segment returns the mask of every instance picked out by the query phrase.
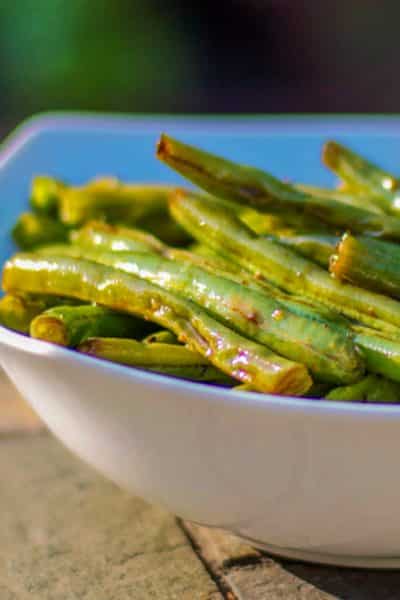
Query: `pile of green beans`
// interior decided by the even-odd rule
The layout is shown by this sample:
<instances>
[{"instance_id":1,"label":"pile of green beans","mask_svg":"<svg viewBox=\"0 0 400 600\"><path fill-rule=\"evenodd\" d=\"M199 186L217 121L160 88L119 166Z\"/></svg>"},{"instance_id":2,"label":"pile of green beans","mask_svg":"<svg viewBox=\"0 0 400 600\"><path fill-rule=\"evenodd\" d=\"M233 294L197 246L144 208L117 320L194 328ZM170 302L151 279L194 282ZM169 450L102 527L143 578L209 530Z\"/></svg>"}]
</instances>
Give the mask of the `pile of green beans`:
<instances>
[{"instance_id":1,"label":"pile of green beans","mask_svg":"<svg viewBox=\"0 0 400 600\"><path fill-rule=\"evenodd\" d=\"M101 177L77 186L47 175L35 176L30 190L30 211L22 214L11 232L19 250L3 267L2 285L5 295L0 300L0 324L47 343L57 344L92 357L166 375L243 391L307 397L311 400L400 403L400 256L399 179L337 141L326 142L321 159L339 178L338 187L329 189L297 182L285 183L269 173L209 153L163 134L157 146L157 157L201 189L192 191L160 184L124 183L112 177Z\"/></svg>"}]
</instances>

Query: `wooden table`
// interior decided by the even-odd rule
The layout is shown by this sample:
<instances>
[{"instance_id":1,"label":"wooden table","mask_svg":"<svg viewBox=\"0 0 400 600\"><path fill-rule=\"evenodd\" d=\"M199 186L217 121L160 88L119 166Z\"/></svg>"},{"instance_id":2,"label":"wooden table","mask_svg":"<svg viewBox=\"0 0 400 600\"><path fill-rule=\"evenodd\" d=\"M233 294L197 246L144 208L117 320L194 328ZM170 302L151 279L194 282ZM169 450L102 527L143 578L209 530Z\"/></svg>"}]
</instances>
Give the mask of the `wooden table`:
<instances>
[{"instance_id":1,"label":"wooden table","mask_svg":"<svg viewBox=\"0 0 400 600\"><path fill-rule=\"evenodd\" d=\"M126 493L104 479L74 456L49 434L7 381L0 376L0 600L7 600L223 600L305 599L395 600L400 598L400 572L384 572L344 570L273 559L221 532L181 522L166 512Z\"/></svg>"}]
</instances>

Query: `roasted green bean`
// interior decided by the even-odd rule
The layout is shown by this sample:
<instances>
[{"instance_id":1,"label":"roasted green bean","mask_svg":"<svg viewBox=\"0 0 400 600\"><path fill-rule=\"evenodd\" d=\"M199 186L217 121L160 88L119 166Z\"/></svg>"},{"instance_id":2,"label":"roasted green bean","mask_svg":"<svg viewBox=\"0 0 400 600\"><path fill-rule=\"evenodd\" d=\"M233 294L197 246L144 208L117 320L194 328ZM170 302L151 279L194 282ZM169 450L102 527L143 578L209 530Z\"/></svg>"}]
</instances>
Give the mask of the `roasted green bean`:
<instances>
[{"instance_id":1,"label":"roasted green bean","mask_svg":"<svg viewBox=\"0 0 400 600\"><path fill-rule=\"evenodd\" d=\"M0 299L0 324L11 329L24 333L28 333L32 319L45 310L53 306L64 303L71 302L69 299L54 297L56 296L32 295L27 295L7 294Z\"/></svg>"},{"instance_id":2,"label":"roasted green bean","mask_svg":"<svg viewBox=\"0 0 400 600\"><path fill-rule=\"evenodd\" d=\"M276 299L251 289L244 289L242 285L230 279L221 277L194 265L175 262L156 255L141 253L102 253L86 251L85 257L133 274L192 301L243 335L263 344L283 356L295 361L301 360L319 380L334 382L350 382L358 380L362 373L362 362L351 339L340 331L328 325L295 313Z\"/></svg>"},{"instance_id":3,"label":"roasted green bean","mask_svg":"<svg viewBox=\"0 0 400 600\"><path fill-rule=\"evenodd\" d=\"M400 247L395 244L365 237L358 237L345 233L330 260L330 272L338 279L349 282L355 285L400 299Z\"/></svg>"},{"instance_id":4,"label":"roasted green bean","mask_svg":"<svg viewBox=\"0 0 400 600\"><path fill-rule=\"evenodd\" d=\"M377 330L399 333L400 323L400 303L375 293L335 280L319 266L274 241L257 236L236 218L220 208L211 199L188 192L180 191L171 198L170 205L173 216L199 241L208 245L228 258L237 262L244 268L252 271L258 278L270 281L288 292L299 295L326 306Z\"/></svg>"},{"instance_id":5,"label":"roasted green bean","mask_svg":"<svg viewBox=\"0 0 400 600\"><path fill-rule=\"evenodd\" d=\"M281 244L293 250L323 267L327 268L329 266L330 258L335 250L336 245L340 238L334 235L313 233L303 233L295 231L289 231L282 233L277 232L271 239L274 239Z\"/></svg>"},{"instance_id":6,"label":"roasted green bean","mask_svg":"<svg viewBox=\"0 0 400 600\"><path fill-rule=\"evenodd\" d=\"M158 158L211 194L268 212L280 214L289 212L307 215L330 226L350 228L357 233L366 233L387 239L400 239L400 220L389 216L377 214L361 208L345 204L329 198L321 198L305 193L291 185L282 182L264 171L235 163L179 142L163 134L159 141L157 153Z\"/></svg>"},{"instance_id":7,"label":"roasted green bean","mask_svg":"<svg viewBox=\"0 0 400 600\"><path fill-rule=\"evenodd\" d=\"M43 245L59 242L65 242L68 238L68 230L64 225L51 217L27 212L20 215L12 231L13 238L16 244L23 250L30 250Z\"/></svg>"},{"instance_id":8,"label":"roasted green bean","mask_svg":"<svg viewBox=\"0 0 400 600\"><path fill-rule=\"evenodd\" d=\"M71 233L70 239L72 243L83 246L96 247L104 250L115 251L133 251L146 252L151 251L161 253L165 250L165 244L149 233L142 230L107 224L102 222L93 221L88 223L82 228Z\"/></svg>"},{"instance_id":9,"label":"roasted green bean","mask_svg":"<svg viewBox=\"0 0 400 600\"><path fill-rule=\"evenodd\" d=\"M115 338L126 337L140 338L149 330L149 324L130 315L118 313L99 306L89 305L82 306L58 306L48 309L34 318L30 325L30 333L31 337L69 347L75 347L90 337L111 337Z\"/></svg>"},{"instance_id":10,"label":"roasted green bean","mask_svg":"<svg viewBox=\"0 0 400 600\"><path fill-rule=\"evenodd\" d=\"M168 196L172 188L168 186L158 185L125 184L115 178L98 178L80 187L70 186L65 187L60 197L59 212L61 221L70 226L76 226L92 219L102 219L114 221L125 220L135 222L150 214L157 215L161 213L166 214L165 209Z\"/></svg>"},{"instance_id":11,"label":"roasted green bean","mask_svg":"<svg viewBox=\"0 0 400 600\"><path fill-rule=\"evenodd\" d=\"M35 212L42 213L51 216L56 217L58 213L59 201L61 195L66 186L63 182L57 179L47 176L40 175L33 178L31 186L30 201L31 206Z\"/></svg>"},{"instance_id":12,"label":"roasted green bean","mask_svg":"<svg viewBox=\"0 0 400 600\"><path fill-rule=\"evenodd\" d=\"M181 341L204 356L221 371L244 383L252 383L259 391L298 395L305 393L311 385L312 381L305 366L281 357L261 345L250 341L227 328L209 316L207 312L190 302L145 281L116 269L87 261L62 257L38 256L34 254L17 254L5 264L3 272L3 288L8 292L41 292L73 297L84 301L93 302L118 311L123 311L152 321L174 332Z\"/></svg>"},{"instance_id":13,"label":"roasted green bean","mask_svg":"<svg viewBox=\"0 0 400 600\"><path fill-rule=\"evenodd\" d=\"M266 294L271 299L277 300L279 304L285 306L285 313L298 315L300 318L317 321L325 335L317 343L322 344L330 332L332 328L343 336L354 336L354 343L360 348L369 371L387 376L392 379L400 381L400 347L395 339L388 339L381 336L375 330L361 327L348 320L335 311L321 304L315 300L311 301L305 298L286 294L277 288L245 275L220 270L213 265L213 255L203 263L203 256L197 256L196 260L192 261L192 253L181 251L174 251L165 247L164 254L178 261L183 255L184 261L189 265L199 266L212 275L207 281L208 287L202 289L214 290L212 282L216 278L230 279L242 288L238 291L238 297L246 297L246 292L243 287L254 290L260 294ZM171 285L173 290L183 276L188 286L187 281L198 282L193 276L185 277L189 270L180 263L174 268L168 263L169 277L165 277L166 273L161 270L154 269L154 258L148 259L153 268L149 269L144 256L131 256L120 253L119 257L105 253L96 253L100 247L95 245L94 252L90 252L88 247L84 248L78 246L43 249L46 253L57 252L81 258L87 257L93 260L99 260L118 267L138 271L141 264L143 273L148 277L162 277L165 286ZM124 237L119 235L117 230L115 236L108 236L106 247L124 247ZM216 314L225 311L224 302L218 302L214 308ZM321 345L320 352L326 351L326 346ZM211 299L207 298L207 306L210 307ZM235 263L225 261L229 266ZM303 339L307 342L302 331ZM305 327L306 332L311 330ZM222 266L217 262L218 267Z\"/></svg>"},{"instance_id":14,"label":"roasted green bean","mask_svg":"<svg viewBox=\"0 0 400 600\"><path fill-rule=\"evenodd\" d=\"M179 344L178 340L175 334L168 330L161 330L153 333L145 337L142 341L147 344L155 344L153 343L162 344Z\"/></svg>"},{"instance_id":15,"label":"roasted green bean","mask_svg":"<svg viewBox=\"0 0 400 600\"><path fill-rule=\"evenodd\" d=\"M359 382L350 386L338 387L330 391L324 398L328 400L343 401L352 401L361 402L365 401L375 403L398 403L400 400L400 385L377 376L373 375L369 375Z\"/></svg>"},{"instance_id":16,"label":"roasted green bean","mask_svg":"<svg viewBox=\"0 0 400 600\"><path fill-rule=\"evenodd\" d=\"M324 198L333 199L339 202L368 210L375 213L384 214L385 211L382 210L380 206L377 206L376 202L372 201L369 193L365 190L353 189L350 185L350 189L341 189L333 188L335 189L324 188L303 184L294 184L295 187L305 193L316 196L320 198Z\"/></svg>"},{"instance_id":17,"label":"roasted green bean","mask_svg":"<svg viewBox=\"0 0 400 600\"><path fill-rule=\"evenodd\" d=\"M171 375L182 378L205 382L223 384L231 384L235 381L214 367L203 356L183 346L160 343L147 344L130 339L93 337L80 344L77 349L81 352L100 358L126 365L137 367L156 372Z\"/></svg>"},{"instance_id":18,"label":"roasted green bean","mask_svg":"<svg viewBox=\"0 0 400 600\"><path fill-rule=\"evenodd\" d=\"M333 171L351 188L357 189L368 195L369 202L374 203L378 208L387 213L392 214L398 214L400 207L400 197L396 192L399 187L399 182L394 176L378 167L371 162L362 157L348 148L334 141L329 141L324 145L322 157L324 164Z\"/></svg>"}]
</instances>

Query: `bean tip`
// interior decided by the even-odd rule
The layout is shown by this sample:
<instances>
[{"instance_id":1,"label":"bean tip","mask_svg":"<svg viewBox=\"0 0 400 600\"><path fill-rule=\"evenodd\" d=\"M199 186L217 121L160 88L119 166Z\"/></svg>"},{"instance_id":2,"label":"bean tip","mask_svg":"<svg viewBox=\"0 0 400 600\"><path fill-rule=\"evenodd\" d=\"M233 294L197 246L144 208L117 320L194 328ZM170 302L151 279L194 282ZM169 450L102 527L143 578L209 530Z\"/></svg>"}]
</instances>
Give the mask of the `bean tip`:
<instances>
[{"instance_id":1,"label":"bean tip","mask_svg":"<svg viewBox=\"0 0 400 600\"><path fill-rule=\"evenodd\" d=\"M327 167L331 168L335 168L338 162L340 150L340 146L337 142L333 141L328 141L323 145L322 152L322 161Z\"/></svg>"},{"instance_id":2,"label":"bean tip","mask_svg":"<svg viewBox=\"0 0 400 600\"><path fill-rule=\"evenodd\" d=\"M162 133L157 143L156 148L156 157L160 159L160 160L164 160L170 153L170 147L169 140L168 136L164 133Z\"/></svg>"}]
</instances>

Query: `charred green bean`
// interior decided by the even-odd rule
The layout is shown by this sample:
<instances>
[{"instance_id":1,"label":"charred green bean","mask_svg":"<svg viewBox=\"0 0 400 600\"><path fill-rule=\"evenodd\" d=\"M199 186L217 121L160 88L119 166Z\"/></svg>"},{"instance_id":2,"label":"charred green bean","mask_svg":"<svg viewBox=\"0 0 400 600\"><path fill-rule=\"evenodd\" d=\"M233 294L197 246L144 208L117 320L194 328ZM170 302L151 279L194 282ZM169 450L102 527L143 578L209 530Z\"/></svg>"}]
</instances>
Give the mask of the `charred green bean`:
<instances>
[{"instance_id":1,"label":"charred green bean","mask_svg":"<svg viewBox=\"0 0 400 600\"><path fill-rule=\"evenodd\" d=\"M45 310L55 305L69 302L69 299L54 297L56 296L7 294L0 299L0 324L11 329L24 333L28 333L32 319Z\"/></svg>"},{"instance_id":2,"label":"charred green bean","mask_svg":"<svg viewBox=\"0 0 400 600\"><path fill-rule=\"evenodd\" d=\"M330 391L324 398L328 400L343 401L369 402L376 403L396 403L400 401L400 385L396 383L386 380L384 378L373 375L367 375L364 379L357 383L349 386L338 387Z\"/></svg>"},{"instance_id":3,"label":"charred green bean","mask_svg":"<svg viewBox=\"0 0 400 600\"><path fill-rule=\"evenodd\" d=\"M342 238L330 260L330 271L338 280L347 281L355 285L400 299L400 247L395 244L365 237L351 235L346 233Z\"/></svg>"},{"instance_id":4,"label":"charred green bean","mask_svg":"<svg viewBox=\"0 0 400 600\"><path fill-rule=\"evenodd\" d=\"M210 199L188 192L180 191L171 198L170 205L173 216L198 240L208 245L228 258L237 262L244 268L252 271L258 278L270 281L288 292L299 295L326 306L377 330L399 333L400 323L400 303L380 295L348 284L344 284L334 279L320 267L289 249L271 240L257 236L234 216L221 209Z\"/></svg>"},{"instance_id":5,"label":"charred green bean","mask_svg":"<svg viewBox=\"0 0 400 600\"><path fill-rule=\"evenodd\" d=\"M99 306L86 305L84 306L58 306L48 309L34 318L30 325L30 333L31 337L69 347L75 347L90 337L112 337L116 338L125 337L139 338L149 331L149 324L132 316L115 312Z\"/></svg>"},{"instance_id":6,"label":"charred green bean","mask_svg":"<svg viewBox=\"0 0 400 600\"><path fill-rule=\"evenodd\" d=\"M175 334L168 330L161 330L153 333L145 337L142 341L147 344L179 344L178 340Z\"/></svg>"},{"instance_id":7,"label":"charred green bean","mask_svg":"<svg viewBox=\"0 0 400 600\"><path fill-rule=\"evenodd\" d=\"M314 376L319 380L335 382L349 382L358 380L362 374L362 361L351 339L340 331L328 325L295 313L276 299L251 289L244 289L242 285L230 279L221 277L192 264L175 262L156 255L140 253L102 253L86 251L84 257L119 269L151 282L184 298L188 298L243 335L265 345L274 351L292 360L303 362Z\"/></svg>"},{"instance_id":8,"label":"charred green bean","mask_svg":"<svg viewBox=\"0 0 400 600\"><path fill-rule=\"evenodd\" d=\"M350 228L357 233L364 233L388 239L400 239L400 220L389 216L377 214L361 208L345 204L329 198L319 198L311 194L307 194L261 170L235 163L185 144L163 134L158 144L157 154L158 158L208 192L225 199L257 208L262 211L280 214L289 212L306 215L330 226Z\"/></svg>"},{"instance_id":9,"label":"charred green bean","mask_svg":"<svg viewBox=\"0 0 400 600\"><path fill-rule=\"evenodd\" d=\"M122 364L187 379L211 383L226 384L231 384L235 381L214 367L203 356L183 346L160 343L148 344L129 339L115 338L94 337L85 341L78 346L78 351L103 359Z\"/></svg>"},{"instance_id":10,"label":"charred green bean","mask_svg":"<svg viewBox=\"0 0 400 600\"><path fill-rule=\"evenodd\" d=\"M22 250L31 250L43 245L59 242L65 242L68 238L68 229L61 223L55 219L46 215L41 215L27 212L21 214L13 228L12 235L15 242Z\"/></svg>"},{"instance_id":11,"label":"charred green bean","mask_svg":"<svg viewBox=\"0 0 400 600\"><path fill-rule=\"evenodd\" d=\"M66 186L62 181L52 177L41 175L33 178L31 186L30 199L31 208L36 212L55 217L57 217L60 197Z\"/></svg>"},{"instance_id":12,"label":"charred green bean","mask_svg":"<svg viewBox=\"0 0 400 600\"><path fill-rule=\"evenodd\" d=\"M148 319L174 332L181 341L204 356L221 371L244 383L252 383L259 391L298 395L305 393L311 385L312 381L305 366L281 357L259 344L252 342L232 331L211 317L198 306L150 283L116 269L88 261L63 257L38 256L33 254L17 254L6 263L3 272L3 288L8 292L41 292L69 296Z\"/></svg>"},{"instance_id":13,"label":"charred green bean","mask_svg":"<svg viewBox=\"0 0 400 600\"><path fill-rule=\"evenodd\" d=\"M322 157L324 164L338 175L350 188L358 189L368 195L369 201L375 204L378 208L387 213L398 214L400 207L400 197L397 192L399 186L399 182L395 177L364 158L347 147L334 141L329 141L324 145Z\"/></svg>"}]
</instances>

